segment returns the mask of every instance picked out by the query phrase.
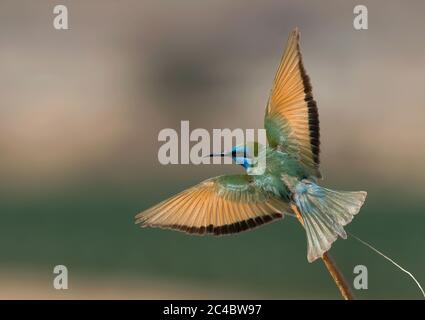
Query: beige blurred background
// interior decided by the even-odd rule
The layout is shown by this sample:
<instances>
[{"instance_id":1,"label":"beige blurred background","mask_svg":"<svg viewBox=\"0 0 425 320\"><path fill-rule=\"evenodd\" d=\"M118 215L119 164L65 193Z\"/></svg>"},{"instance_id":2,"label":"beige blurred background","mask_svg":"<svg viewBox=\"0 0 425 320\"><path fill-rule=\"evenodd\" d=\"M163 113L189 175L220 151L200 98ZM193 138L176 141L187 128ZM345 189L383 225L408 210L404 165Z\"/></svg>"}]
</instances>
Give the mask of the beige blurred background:
<instances>
[{"instance_id":1,"label":"beige blurred background","mask_svg":"<svg viewBox=\"0 0 425 320\"><path fill-rule=\"evenodd\" d=\"M261 128L265 103L289 32L298 25L304 61L312 82L321 120L322 169L327 187L369 190L368 205L349 229L374 242L386 252L393 253L418 273L419 280L425 281L424 238L423 234L425 135L425 80L424 1L245 1L196 1L192 0L162 1L23 1L1 0L0 5L0 195L0 251L0 285L0 297L51 298L202 298L339 298L323 266L308 264L305 258L305 240L302 230L292 221L279 222L248 234L224 239L194 238L159 230L140 230L133 226L133 216L150 205L211 175L241 169L228 166L161 166L157 159L159 131L164 128L180 129L180 120L189 120L192 128ZM335 257L350 276L354 264L362 263L370 267L370 276L378 285L358 294L364 298L417 298L417 292L409 280L352 240L335 244ZM66 264L75 283L66 294L51 289L52 271L55 264ZM353 27L353 7L358 4L367 5L369 12L369 30L356 32ZM70 30L53 29L53 6L64 3L68 9ZM240 254L231 254L238 247Z\"/></svg>"}]
</instances>

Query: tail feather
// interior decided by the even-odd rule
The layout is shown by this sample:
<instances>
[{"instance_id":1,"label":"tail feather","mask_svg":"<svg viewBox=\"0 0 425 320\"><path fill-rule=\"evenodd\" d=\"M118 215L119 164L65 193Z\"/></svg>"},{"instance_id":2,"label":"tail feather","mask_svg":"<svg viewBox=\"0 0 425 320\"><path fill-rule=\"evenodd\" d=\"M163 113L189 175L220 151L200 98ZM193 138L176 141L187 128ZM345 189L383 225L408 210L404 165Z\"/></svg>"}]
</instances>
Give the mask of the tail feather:
<instances>
[{"instance_id":1,"label":"tail feather","mask_svg":"<svg viewBox=\"0 0 425 320\"><path fill-rule=\"evenodd\" d=\"M339 237L346 239L347 235L343 227L352 221L354 217L359 211L365 200L367 193L363 191L352 192L344 191L337 191L328 189L306 180L302 180L296 187L294 199L303 219L307 236L308 250L307 258L310 263L321 257L331 248L332 243Z\"/></svg>"}]
</instances>

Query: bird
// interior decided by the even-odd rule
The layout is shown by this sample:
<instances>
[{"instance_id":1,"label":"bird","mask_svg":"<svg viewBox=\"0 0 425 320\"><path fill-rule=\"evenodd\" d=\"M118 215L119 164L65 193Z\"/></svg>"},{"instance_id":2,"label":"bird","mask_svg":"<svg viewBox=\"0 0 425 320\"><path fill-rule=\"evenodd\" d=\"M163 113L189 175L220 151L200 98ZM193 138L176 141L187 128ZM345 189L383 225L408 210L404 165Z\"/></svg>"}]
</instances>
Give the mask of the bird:
<instances>
[{"instance_id":1,"label":"bird","mask_svg":"<svg viewBox=\"0 0 425 320\"><path fill-rule=\"evenodd\" d=\"M233 147L229 151L209 156L231 157L234 162L242 166L244 170L243 174L222 175L205 180L136 215L134 222L142 227L154 227L177 230L196 235L224 235L233 234L252 229L288 216L296 216L302 223L306 234L307 244L307 259L310 263L322 257L339 237L346 239L347 234L343 227L349 224L364 204L367 193L363 191L340 191L329 189L318 184L322 177L320 170L320 132L318 108L312 94L312 85L304 67L300 46L300 32L296 27L290 34L276 74L265 110L264 123L268 144L264 146L255 141ZM262 175L251 175L246 172L257 164L253 157L258 156L260 149L265 151L261 153L265 159L266 167Z\"/></svg>"}]
</instances>

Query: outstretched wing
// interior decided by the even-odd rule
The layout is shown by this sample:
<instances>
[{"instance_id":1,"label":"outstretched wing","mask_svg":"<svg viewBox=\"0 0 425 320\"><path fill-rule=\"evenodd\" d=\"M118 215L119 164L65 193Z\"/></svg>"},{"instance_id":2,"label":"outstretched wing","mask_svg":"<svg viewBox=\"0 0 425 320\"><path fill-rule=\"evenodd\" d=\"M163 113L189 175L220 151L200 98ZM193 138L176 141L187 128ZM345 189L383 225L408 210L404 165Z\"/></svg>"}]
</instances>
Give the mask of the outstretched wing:
<instances>
[{"instance_id":1,"label":"outstretched wing","mask_svg":"<svg viewBox=\"0 0 425 320\"><path fill-rule=\"evenodd\" d=\"M289 36L288 42L276 75L271 93L266 110L265 121L265 126L269 143L273 147L278 148L298 158L301 164L307 169L310 174L319 178L321 177L319 169L319 122L317 106L315 101L312 96L312 89L309 78L305 71L302 60L299 44L299 33L297 28Z\"/></svg>"},{"instance_id":2,"label":"outstretched wing","mask_svg":"<svg viewBox=\"0 0 425 320\"><path fill-rule=\"evenodd\" d=\"M169 228L195 234L212 234L216 235L236 233L253 228L276 219L282 218L284 213L292 212L288 204L284 202L274 195L257 187L250 175L225 175L206 180L197 185L182 192L137 215L136 224L152 227Z\"/></svg>"}]
</instances>

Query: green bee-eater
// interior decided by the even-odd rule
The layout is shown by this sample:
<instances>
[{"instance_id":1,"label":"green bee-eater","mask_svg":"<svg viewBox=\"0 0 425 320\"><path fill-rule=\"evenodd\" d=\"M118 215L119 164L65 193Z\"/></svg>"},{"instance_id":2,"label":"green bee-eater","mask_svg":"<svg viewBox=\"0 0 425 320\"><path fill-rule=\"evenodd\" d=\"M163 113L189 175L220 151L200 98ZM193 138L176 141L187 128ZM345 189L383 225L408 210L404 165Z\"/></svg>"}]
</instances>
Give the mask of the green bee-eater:
<instances>
[{"instance_id":1,"label":"green bee-eater","mask_svg":"<svg viewBox=\"0 0 425 320\"><path fill-rule=\"evenodd\" d=\"M262 175L225 175L211 178L164 201L136 216L136 222L142 226L166 228L184 231L193 234L211 234L216 235L231 234L254 228L265 223L281 218L285 215L296 215L302 221L307 235L308 249L307 259L311 262L323 256L338 237L347 238L343 226L348 224L359 211L366 198L366 191L352 192L330 190L318 185L317 180L322 178L319 169L319 120L316 102L313 98L311 84L303 65L299 44L299 33L296 28L289 36L287 46L278 69L266 108L264 125L267 133L268 145L265 152L266 168ZM236 146L231 151L218 155L231 157L243 166L246 170L255 165L253 159L258 147L258 143L248 143L241 146Z\"/></svg>"}]
</instances>

